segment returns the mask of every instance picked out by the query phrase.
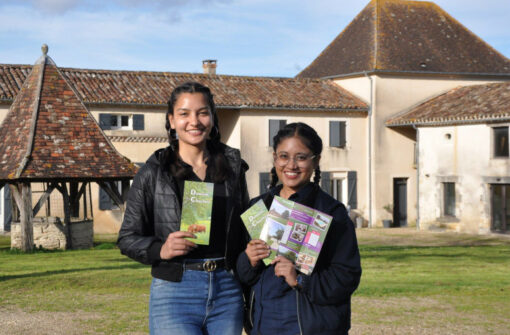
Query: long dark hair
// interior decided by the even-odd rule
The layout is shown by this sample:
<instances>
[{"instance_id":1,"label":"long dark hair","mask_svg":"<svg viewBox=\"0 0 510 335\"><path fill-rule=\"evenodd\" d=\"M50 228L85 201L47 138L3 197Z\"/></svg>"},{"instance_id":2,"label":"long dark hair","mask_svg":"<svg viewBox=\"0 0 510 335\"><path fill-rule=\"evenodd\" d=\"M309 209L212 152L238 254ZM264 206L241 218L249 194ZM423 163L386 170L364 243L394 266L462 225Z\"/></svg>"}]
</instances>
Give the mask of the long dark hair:
<instances>
[{"instance_id":1,"label":"long dark hair","mask_svg":"<svg viewBox=\"0 0 510 335\"><path fill-rule=\"evenodd\" d=\"M172 129L169 120L169 115L173 115L175 105L180 95L184 93L200 93L205 97L207 105L213 119L213 127L209 135L206 145L209 155L207 158L208 166L213 167L213 181L219 183L225 181L232 172L224 153L224 146L220 141L221 137L219 129L219 124L213 96L209 88L197 82L187 82L180 85L173 90L169 99L165 126L168 136L171 149L168 153L172 156L167 158L170 160L170 172L175 176L181 178L187 177L189 170L178 157L178 141L175 129Z\"/></svg>"},{"instance_id":2,"label":"long dark hair","mask_svg":"<svg viewBox=\"0 0 510 335\"><path fill-rule=\"evenodd\" d=\"M314 160L317 162L322 151L323 145L321 138L313 128L306 124L301 122L287 124L284 128L280 129L273 139L273 149L276 154L278 145L285 139L293 137L299 137L303 143L315 156ZM278 182L278 177L274 166L271 170L271 180L270 187L274 187ZM319 184L321 171L318 163L314 171L314 178L313 182L317 185Z\"/></svg>"}]
</instances>

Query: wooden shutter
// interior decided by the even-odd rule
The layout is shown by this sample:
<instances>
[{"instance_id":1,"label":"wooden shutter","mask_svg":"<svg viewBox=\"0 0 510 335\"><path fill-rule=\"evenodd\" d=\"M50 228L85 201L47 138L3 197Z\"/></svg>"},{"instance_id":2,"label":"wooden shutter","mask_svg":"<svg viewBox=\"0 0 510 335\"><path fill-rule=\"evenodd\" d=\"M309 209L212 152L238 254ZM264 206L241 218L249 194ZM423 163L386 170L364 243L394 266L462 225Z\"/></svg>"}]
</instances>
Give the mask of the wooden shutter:
<instances>
[{"instance_id":1,"label":"wooden shutter","mask_svg":"<svg viewBox=\"0 0 510 335\"><path fill-rule=\"evenodd\" d=\"M330 180L331 175L330 172L325 172L321 171L321 178L320 183L321 187L323 190L324 191L330 195L333 196L332 191L331 182L331 178Z\"/></svg>"},{"instance_id":2,"label":"wooden shutter","mask_svg":"<svg viewBox=\"0 0 510 335\"><path fill-rule=\"evenodd\" d=\"M111 114L107 114L101 113L99 115L99 124L102 130L110 130L111 128Z\"/></svg>"},{"instance_id":3,"label":"wooden shutter","mask_svg":"<svg viewBox=\"0 0 510 335\"><path fill-rule=\"evenodd\" d=\"M270 173L259 173L259 194L263 194L267 192L268 190L268 185L270 185Z\"/></svg>"},{"instance_id":4,"label":"wooden shutter","mask_svg":"<svg viewBox=\"0 0 510 335\"><path fill-rule=\"evenodd\" d=\"M4 228L4 231L10 231L12 218L12 214L11 209L12 209L11 198L10 188L9 188L8 184L5 184L3 189L4 195L4 202L3 206L4 210L4 220L3 224Z\"/></svg>"},{"instance_id":5,"label":"wooden shutter","mask_svg":"<svg viewBox=\"0 0 510 335\"><path fill-rule=\"evenodd\" d=\"M144 130L144 115L142 114L134 114L133 117L133 130Z\"/></svg>"},{"instance_id":6,"label":"wooden shutter","mask_svg":"<svg viewBox=\"0 0 510 335\"><path fill-rule=\"evenodd\" d=\"M330 121L329 143L330 147L341 147L341 148L345 147L346 143L346 122L344 121Z\"/></svg>"},{"instance_id":7,"label":"wooden shutter","mask_svg":"<svg viewBox=\"0 0 510 335\"><path fill-rule=\"evenodd\" d=\"M286 120L269 120L269 146L273 146L274 142L273 141L274 136L276 136L276 135L280 129L282 129L286 124Z\"/></svg>"},{"instance_id":8,"label":"wooden shutter","mask_svg":"<svg viewBox=\"0 0 510 335\"><path fill-rule=\"evenodd\" d=\"M348 200L347 198L349 209L356 209L357 207L357 172L355 171L348 171L347 175L348 183L347 188L348 186Z\"/></svg>"}]
</instances>

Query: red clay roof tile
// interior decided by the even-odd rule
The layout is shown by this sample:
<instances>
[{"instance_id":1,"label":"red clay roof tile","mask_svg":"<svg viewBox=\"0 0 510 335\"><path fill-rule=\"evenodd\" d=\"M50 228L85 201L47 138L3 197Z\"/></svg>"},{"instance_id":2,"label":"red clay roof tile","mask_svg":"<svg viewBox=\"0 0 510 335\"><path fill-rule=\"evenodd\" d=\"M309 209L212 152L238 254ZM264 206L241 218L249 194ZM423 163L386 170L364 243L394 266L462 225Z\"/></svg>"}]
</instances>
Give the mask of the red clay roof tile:
<instances>
[{"instance_id":1,"label":"red clay roof tile","mask_svg":"<svg viewBox=\"0 0 510 335\"><path fill-rule=\"evenodd\" d=\"M157 72L94 70L65 68L58 68L76 91L80 99L87 104L121 104L166 105L172 91L178 85L188 81L198 81L210 87L215 97L215 101L218 107L237 108L245 107L252 108L324 109L341 110L367 110L367 105L363 101L337 85L332 81L326 80L236 76ZM11 101L19 89L21 80L13 80L13 74L24 80L31 67L24 65L16 65L0 64L0 100Z\"/></svg>"},{"instance_id":2,"label":"red clay roof tile","mask_svg":"<svg viewBox=\"0 0 510 335\"><path fill-rule=\"evenodd\" d=\"M504 82L470 86L456 88L427 101L407 112L387 120L386 126L403 126L420 125L427 126L453 124L478 123L493 121L510 121L510 82Z\"/></svg>"}]
</instances>

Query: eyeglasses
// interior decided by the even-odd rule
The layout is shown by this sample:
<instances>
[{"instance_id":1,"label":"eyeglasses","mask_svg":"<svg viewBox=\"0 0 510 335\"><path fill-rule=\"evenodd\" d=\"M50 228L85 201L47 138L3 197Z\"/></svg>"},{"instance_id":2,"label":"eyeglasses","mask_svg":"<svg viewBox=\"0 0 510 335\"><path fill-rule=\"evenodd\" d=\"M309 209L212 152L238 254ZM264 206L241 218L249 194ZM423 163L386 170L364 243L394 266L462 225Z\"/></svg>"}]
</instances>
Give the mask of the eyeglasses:
<instances>
[{"instance_id":1,"label":"eyeglasses","mask_svg":"<svg viewBox=\"0 0 510 335\"><path fill-rule=\"evenodd\" d=\"M297 166L303 168L308 166L310 160L314 159L316 156L314 155L298 154L293 157L286 153L278 153L274 155L274 160L280 167L286 166L292 159L296 164Z\"/></svg>"}]
</instances>

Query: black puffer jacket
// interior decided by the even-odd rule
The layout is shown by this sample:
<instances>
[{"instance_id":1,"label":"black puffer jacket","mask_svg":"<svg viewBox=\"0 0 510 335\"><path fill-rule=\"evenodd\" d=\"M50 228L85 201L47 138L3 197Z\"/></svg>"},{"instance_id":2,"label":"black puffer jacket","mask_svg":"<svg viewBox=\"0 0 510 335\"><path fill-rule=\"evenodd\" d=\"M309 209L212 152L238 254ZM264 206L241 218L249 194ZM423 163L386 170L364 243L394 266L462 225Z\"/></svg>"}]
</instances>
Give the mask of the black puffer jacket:
<instances>
[{"instance_id":1,"label":"black puffer jacket","mask_svg":"<svg viewBox=\"0 0 510 335\"><path fill-rule=\"evenodd\" d=\"M152 265L152 275L158 277L158 272L170 273L171 277L166 279L173 281L180 281L183 273L182 265L178 260L162 261L159 256L160 249L169 234L179 230L180 226L181 210L174 179L169 174L169 162L165 162L163 157L169 157L167 150L172 150L168 147L156 151L139 171L135 177L128 195L126 210L117 243L122 253L139 262ZM233 175L224 182L228 198L227 202L226 221L227 236L225 250L226 265L227 269L235 269L235 263L238 255L245 249L249 236L244 226L240 220L240 215L247 207L249 200L245 177L245 172L249 167L241 158L239 150L223 145L224 153L233 171Z\"/></svg>"}]
</instances>

